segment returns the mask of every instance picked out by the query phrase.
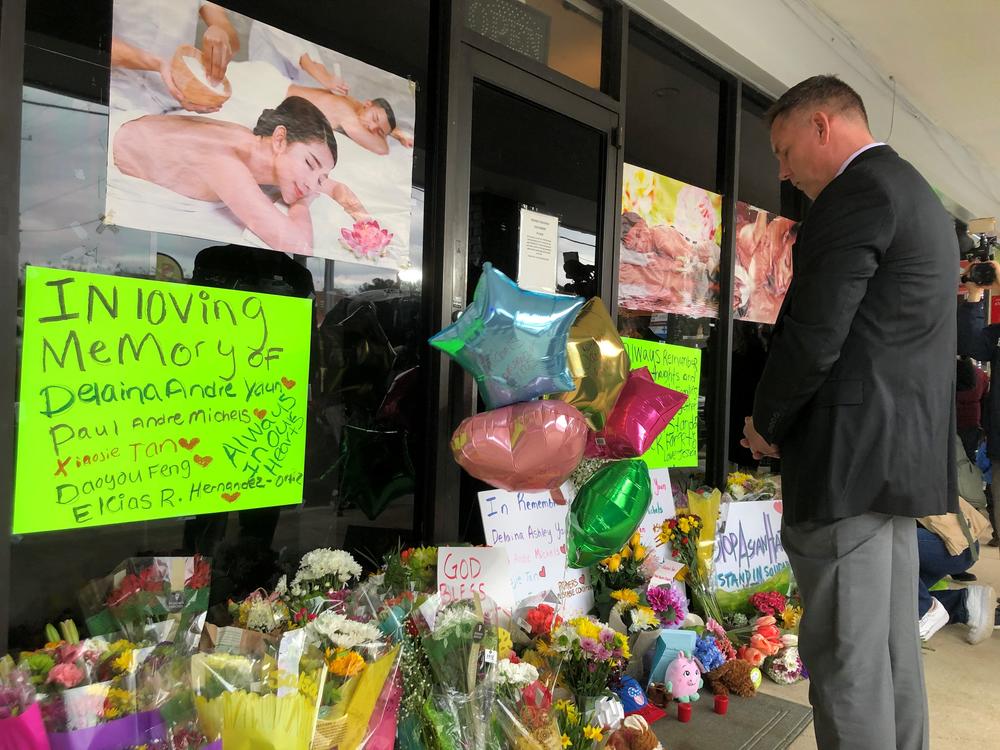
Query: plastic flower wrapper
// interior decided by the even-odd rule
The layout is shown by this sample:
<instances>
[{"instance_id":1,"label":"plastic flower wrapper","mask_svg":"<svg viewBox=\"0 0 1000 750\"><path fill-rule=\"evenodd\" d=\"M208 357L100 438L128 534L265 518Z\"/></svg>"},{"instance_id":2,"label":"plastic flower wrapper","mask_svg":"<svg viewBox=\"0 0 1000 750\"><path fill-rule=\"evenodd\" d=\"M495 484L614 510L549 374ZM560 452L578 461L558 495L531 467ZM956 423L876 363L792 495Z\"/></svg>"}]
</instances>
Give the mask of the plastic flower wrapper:
<instances>
[{"instance_id":1,"label":"plastic flower wrapper","mask_svg":"<svg viewBox=\"0 0 1000 750\"><path fill-rule=\"evenodd\" d=\"M769 476L757 476L742 472L734 472L728 475L726 493L735 501L742 502L773 499L778 493L779 489L777 483Z\"/></svg>"},{"instance_id":2,"label":"plastic flower wrapper","mask_svg":"<svg viewBox=\"0 0 1000 750\"><path fill-rule=\"evenodd\" d=\"M305 631L299 632L299 640L275 649L273 640L259 633L232 628L222 628L215 634L215 649L191 656L191 681L200 729L206 737L221 737L227 750L308 750L313 736L326 674L326 665L321 651L305 644Z\"/></svg>"},{"instance_id":3,"label":"plastic flower wrapper","mask_svg":"<svg viewBox=\"0 0 1000 750\"><path fill-rule=\"evenodd\" d=\"M0 750L48 750L49 746L35 692L28 673L17 667L9 656L4 656L0 661Z\"/></svg>"},{"instance_id":4,"label":"plastic flower wrapper","mask_svg":"<svg viewBox=\"0 0 1000 750\"><path fill-rule=\"evenodd\" d=\"M458 738L458 747L476 750L486 747L494 699L498 638L498 610L492 600L476 595L469 599L458 599L446 602L436 593L420 607L416 622L421 644L434 679L432 702L425 707L435 731L446 738Z\"/></svg>"},{"instance_id":5,"label":"plastic flower wrapper","mask_svg":"<svg viewBox=\"0 0 1000 750\"><path fill-rule=\"evenodd\" d=\"M764 673L777 684L793 684L808 677L798 650L798 636L791 634L787 634L780 639L783 646L777 655L767 658L764 663Z\"/></svg>"},{"instance_id":6,"label":"plastic flower wrapper","mask_svg":"<svg viewBox=\"0 0 1000 750\"><path fill-rule=\"evenodd\" d=\"M622 675L631 656L628 640L625 634L617 632L608 625L591 617L579 617L563 623L552 635L552 650L562 658L560 680L572 692L581 708L607 694L611 683Z\"/></svg>"},{"instance_id":7,"label":"plastic flower wrapper","mask_svg":"<svg viewBox=\"0 0 1000 750\"><path fill-rule=\"evenodd\" d=\"M503 659L497 665L497 702L494 714L495 725L507 746L519 750L562 750L561 734L555 716L551 691L539 678L539 671L530 664Z\"/></svg>"},{"instance_id":8,"label":"plastic flower wrapper","mask_svg":"<svg viewBox=\"0 0 1000 750\"><path fill-rule=\"evenodd\" d=\"M544 593L530 596L524 599L516 605L512 613L510 634L514 643L523 646L539 639L548 640L553 630L563 621L558 614L562 606L557 594L551 590Z\"/></svg>"},{"instance_id":9,"label":"plastic flower wrapper","mask_svg":"<svg viewBox=\"0 0 1000 750\"><path fill-rule=\"evenodd\" d=\"M417 547L397 550L386 555L384 563L384 583L389 597L397 596L405 592L424 593L433 593L436 581L437 559L437 547Z\"/></svg>"},{"instance_id":10,"label":"plastic flower wrapper","mask_svg":"<svg viewBox=\"0 0 1000 750\"><path fill-rule=\"evenodd\" d=\"M126 559L108 576L90 581L79 594L79 602L85 614L88 631L93 635L105 635L121 631L132 641L141 642L149 624L167 622L176 623L178 631L188 630L190 621L208 610L211 565L207 558L196 555L192 557L144 557ZM160 632L160 636L167 641L173 638Z\"/></svg>"},{"instance_id":11,"label":"plastic flower wrapper","mask_svg":"<svg viewBox=\"0 0 1000 750\"><path fill-rule=\"evenodd\" d=\"M715 553L715 545L720 515L722 496L721 492L716 489L709 492L703 493L688 491L688 513L699 518L701 522L700 532L697 536L697 550L698 572L704 581L710 581Z\"/></svg>"},{"instance_id":12,"label":"plastic flower wrapper","mask_svg":"<svg viewBox=\"0 0 1000 750\"><path fill-rule=\"evenodd\" d=\"M292 620L292 615L286 603L282 600L277 592L269 594L262 589L258 589L239 602L229 601L228 606L229 613L235 625L241 628L252 630L268 634L279 634L289 627Z\"/></svg>"},{"instance_id":13,"label":"plastic flower wrapper","mask_svg":"<svg viewBox=\"0 0 1000 750\"><path fill-rule=\"evenodd\" d=\"M591 580L594 590L595 602L599 616L603 618L609 617L611 608L614 604L613 591L637 590L646 586L650 576L649 566L645 565L649 555L648 551L642 543L639 532L635 532L619 552L603 560L591 568Z\"/></svg>"},{"instance_id":14,"label":"plastic flower wrapper","mask_svg":"<svg viewBox=\"0 0 1000 750\"><path fill-rule=\"evenodd\" d=\"M362 575L362 568L349 552L328 548L319 548L306 553L301 560L297 571L289 585L283 577L275 590L290 609L293 627L302 627L328 609L339 610L349 595L348 584Z\"/></svg>"},{"instance_id":15,"label":"plastic flower wrapper","mask_svg":"<svg viewBox=\"0 0 1000 750\"><path fill-rule=\"evenodd\" d=\"M711 557L705 565L700 557L708 547L701 544L701 535L711 533L712 541L710 551L714 555L714 525L710 533L700 516L688 512L667 520L660 529L657 536L660 545L669 545L672 558L687 566L683 577L689 588L692 599L706 620L713 619L718 622L724 621L710 580L711 566ZM689 492L689 503L702 496Z\"/></svg>"},{"instance_id":16,"label":"plastic flower wrapper","mask_svg":"<svg viewBox=\"0 0 1000 750\"><path fill-rule=\"evenodd\" d=\"M617 601L611 612L609 626L627 637L630 654L625 670L625 675L641 680L644 671L643 658L652 649L661 631L661 624L656 612L647 604L629 599Z\"/></svg>"}]
</instances>

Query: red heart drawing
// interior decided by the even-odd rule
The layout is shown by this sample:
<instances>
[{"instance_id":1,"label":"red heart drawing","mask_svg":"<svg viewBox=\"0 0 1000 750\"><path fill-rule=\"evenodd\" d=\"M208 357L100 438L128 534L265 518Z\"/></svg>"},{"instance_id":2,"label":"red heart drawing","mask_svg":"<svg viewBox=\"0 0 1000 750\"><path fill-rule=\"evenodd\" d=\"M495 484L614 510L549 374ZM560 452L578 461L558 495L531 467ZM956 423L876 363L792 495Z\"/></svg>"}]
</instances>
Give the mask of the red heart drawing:
<instances>
[{"instance_id":1,"label":"red heart drawing","mask_svg":"<svg viewBox=\"0 0 1000 750\"><path fill-rule=\"evenodd\" d=\"M194 455L194 462L203 467L207 467L211 463L213 459L211 456L204 456Z\"/></svg>"},{"instance_id":2,"label":"red heart drawing","mask_svg":"<svg viewBox=\"0 0 1000 750\"><path fill-rule=\"evenodd\" d=\"M544 578L545 576L546 578L546 571L545 566L541 566L543 567L539 570L539 576Z\"/></svg>"},{"instance_id":3,"label":"red heart drawing","mask_svg":"<svg viewBox=\"0 0 1000 750\"><path fill-rule=\"evenodd\" d=\"M581 575L579 579L579 583L582 585L586 585L586 577L585 575Z\"/></svg>"},{"instance_id":4,"label":"red heart drawing","mask_svg":"<svg viewBox=\"0 0 1000 750\"><path fill-rule=\"evenodd\" d=\"M267 409L254 409L254 414L259 420L263 420L267 413Z\"/></svg>"},{"instance_id":5,"label":"red heart drawing","mask_svg":"<svg viewBox=\"0 0 1000 750\"><path fill-rule=\"evenodd\" d=\"M199 444L200 440L199 438L194 438L190 440L184 438L180 438L178 443L181 447L187 450L192 450Z\"/></svg>"},{"instance_id":6,"label":"red heart drawing","mask_svg":"<svg viewBox=\"0 0 1000 750\"><path fill-rule=\"evenodd\" d=\"M226 502L231 503L235 502L240 496L241 492L236 492L231 494L227 493L222 493L221 496Z\"/></svg>"},{"instance_id":7,"label":"red heart drawing","mask_svg":"<svg viewBox=\"0 0 1000 750\"><path fill-rule=\"evenodd\" d=\"M282 385L287 389L290 390L295 387L297 381L289 379L285 377L282 377L281 380Z\"/></svg>"},{"instance_id":8,"label":"red heart drawing","mask_svg":"<svg viewBox=\"0 0 1000 750\"><path fill-rule=\"evenodd\" d=\"M565 544L562 544L560 547L560 551L562 554L566 554L567 550L567 548Z\"/></svg>"},{"instance_id":9,"label":"red heart drawing","mask_svg":"<svg viewBox=\"0 0 1000 750\"><path fill-rule=\"evenodd\" d=\"M773 506L776 512L781 513L782 513L783 508L783 504L781 500L778 500L774 501Z\"/></svg>"}]
</instances>

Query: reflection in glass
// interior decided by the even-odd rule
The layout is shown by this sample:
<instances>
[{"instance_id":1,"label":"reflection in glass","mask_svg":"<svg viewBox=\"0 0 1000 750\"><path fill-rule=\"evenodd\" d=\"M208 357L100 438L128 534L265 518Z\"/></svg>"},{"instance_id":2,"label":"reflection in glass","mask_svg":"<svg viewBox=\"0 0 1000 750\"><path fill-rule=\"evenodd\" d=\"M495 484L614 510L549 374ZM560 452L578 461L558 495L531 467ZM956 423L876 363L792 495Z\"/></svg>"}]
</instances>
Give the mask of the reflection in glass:
<instances>
[{"instance_id":1,"label":"reflection in glass","mask_svg":"<svg viewBox=\"0 0 1000 750\"><path fill-rule=\"evenodd\" d=\"M604 11L588 0L466 0L465 26L469 29L593 88L599 89L601 85L601 72Z\"/></svg>"}]
</instances>

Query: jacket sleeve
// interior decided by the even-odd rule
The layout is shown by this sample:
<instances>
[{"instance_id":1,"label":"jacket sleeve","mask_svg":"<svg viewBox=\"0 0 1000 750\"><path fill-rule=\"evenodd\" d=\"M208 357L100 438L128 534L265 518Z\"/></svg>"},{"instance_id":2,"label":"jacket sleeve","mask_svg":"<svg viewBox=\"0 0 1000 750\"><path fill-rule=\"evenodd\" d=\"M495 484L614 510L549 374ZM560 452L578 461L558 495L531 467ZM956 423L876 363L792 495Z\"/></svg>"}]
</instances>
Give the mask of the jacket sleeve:
<instances>
[{"instance_id":1,"label":"jacket sleeve","mask_svg":"<svg viewBox=\"0 0 1000 750\"><path fill-rule=\"evenodd\" d=\"M802 410L815 395L837 361L858 309L895 231L895 219L889 196L865 171L858 169L846 173L852 178L831 186L836 192L818 200L806 222L804 246L795 248L793 284L789 303L776 329L767 363L757 388L753 416L755 428L768 442L779 445Z\"/></svg>"},{"instance_id":2,"label":"jacket sleeve","mask_svg":"<svg viewBox=\"0 0 1000 750\"><path fill-rule=\"evenodd\" d=\"M997 342L1000 337L1000 324L986 325L985 320L985 304L981 301L976 303L964 301L959 303L957 314L957 327L958 355L967 356L982 362L989 362L997 347Z\"/></svg>"}]
</instances>

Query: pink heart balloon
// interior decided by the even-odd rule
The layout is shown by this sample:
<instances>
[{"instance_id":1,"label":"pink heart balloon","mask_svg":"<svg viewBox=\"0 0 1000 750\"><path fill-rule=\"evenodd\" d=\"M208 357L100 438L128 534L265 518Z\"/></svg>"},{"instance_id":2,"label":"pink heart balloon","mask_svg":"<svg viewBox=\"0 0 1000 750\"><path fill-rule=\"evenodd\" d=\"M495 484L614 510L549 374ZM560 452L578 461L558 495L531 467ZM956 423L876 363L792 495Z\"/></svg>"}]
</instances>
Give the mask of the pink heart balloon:
<instances>
[{"instance_id":1,"label":"pink heart balloon","mask_svg":"<svg viewBox=\"0 0 1000 750\"><path fill-rule=\"evenodd\" d=\"M603 430L589 435L585 455L589 458L620 459L636 457L645 454L688 399L686 395L655 383L648 369L644 367L630 371L628 379Z\"/></svg>"},{"instance_id":2,"label":"pink heart balloon","mask_svg":"<svg viewBox=\"0 0 1000 750\"><path fill-rule=\"evenodd\" d=\"M456 461L470 474L498 488L515 491L552 490L558 488L579 464L586 446L588 427L582 412L562 401L532 401L510 405L476 415L463 421L452 436L451 445Z\"/></svg>"}]
</instances>

